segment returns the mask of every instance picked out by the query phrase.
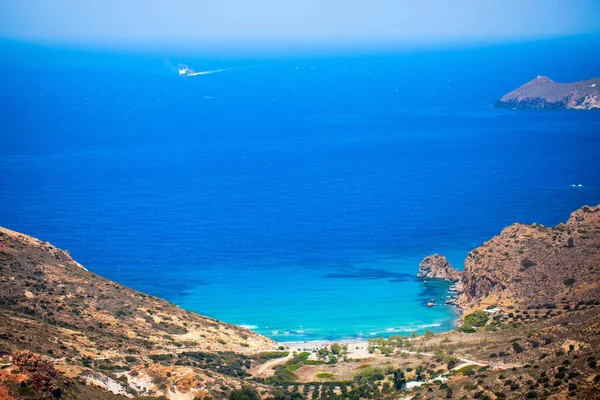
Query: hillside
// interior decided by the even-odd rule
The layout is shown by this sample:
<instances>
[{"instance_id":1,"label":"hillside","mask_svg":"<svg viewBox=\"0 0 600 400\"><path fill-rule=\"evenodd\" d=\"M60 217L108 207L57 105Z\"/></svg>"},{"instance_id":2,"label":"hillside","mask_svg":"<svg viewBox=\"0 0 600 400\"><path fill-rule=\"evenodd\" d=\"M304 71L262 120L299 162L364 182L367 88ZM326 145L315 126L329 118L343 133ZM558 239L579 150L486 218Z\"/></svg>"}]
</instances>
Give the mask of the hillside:
<instances>
[{"instance_id":1,"label":"hillside","mask_svg":"<svg viewBox=\"0 0 600 400\"><path fill-rule=\"evenodd\" d=\"M596 109L600 109L600 78L596 78L585 81L581 81L572 83L558 83L547 77L543 76L538 77L501 97L502 98L493 105L498 108L522 108L545 109L580 109L585 110Z\"/></svg>"},{"instance_id":2,"label":"hillside","mask_svg":"<svg viewBox=\"0 0 600 400\"><path fill-rule=\"evenodd\" d=\"M103 376L90 372L94 370L137 372L139 391L146 394L167 392L170 387L169 382L187 392L210 388L213 382L219 381L219 385L236 387L240 384L226 376L220 376L219 371L231 374L222 360L232 354L239 354L237 362L250 364L255 355L278 348L276 343L249 330L186 311L164 300L141 293L108 280L90 272L73 260L67 252L27 235L0 228L0 350L1 354L17 354L21 351L31 351L45 356L54 361L54 366L67 376L93 382L106 380ZM170 365L166 370L156 362L177 359L183 365L208 366L205 355L214 355L210 369L217 372L199 379L206 371L186 368L176 380L174 366ZM103 386L112 386L115 392L128 393L126 385L108 383ZM160 379L163 385L151 383L161 375L168 374L175 379ZM232 374L243 376L247 366ZM130 374L129 381L137 381ZM187 357L196 361L182 360ZM196 381L195 388L189 386Z\"/></svg>"},{"instance_id":3,"label":"hillside","mask_svg":"<svg viewBox=\"0 0 600 400\"><path fill-rule=\"evenodd\" d=\"M560 224L553 228L537 225L514 224L504 229L501 233L468 254L462 276L464 291L458 302L467 309L498 305L505 306L532 307L560 303L564 298L574 302L596 300L600 291L600 223L600 206L592 207L586 206L574 212L566 224Z\"/></svg>"}]
</instances>

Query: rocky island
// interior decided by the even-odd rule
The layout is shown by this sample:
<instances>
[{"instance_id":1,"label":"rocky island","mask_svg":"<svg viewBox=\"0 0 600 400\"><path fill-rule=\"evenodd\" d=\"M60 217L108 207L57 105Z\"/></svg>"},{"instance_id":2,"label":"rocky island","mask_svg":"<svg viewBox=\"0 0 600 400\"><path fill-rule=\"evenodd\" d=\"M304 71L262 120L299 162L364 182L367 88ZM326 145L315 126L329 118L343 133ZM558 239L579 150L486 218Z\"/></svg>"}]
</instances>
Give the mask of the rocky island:
<instances>
[{"instance_id":1,"label":"rocky island","mask_svg":"<svg viewBox=\"0 0 600 400\"><path fill-rule=\"evenodd\" d=\"M574 109L585 110L600 109L600 78L596 78L588 80L571 83L558 83L547 77L543 76L539 76L513 91L505 95L493 105L497 108L547 109Z\"/></svg>"},{"instance_id":2,"label":"rocky island","mask_svg":"<svg viewBox=\"0 0 600 400\"><path fill-rule=\"evenodd\" d=\"M450 282L457 282L460 277L460 273L451 266L446 257L438 254L429 256L422 260L419 266L419 271L417 275L418 278L431 279L443 279Z\"/></svg>"}]
</instances>

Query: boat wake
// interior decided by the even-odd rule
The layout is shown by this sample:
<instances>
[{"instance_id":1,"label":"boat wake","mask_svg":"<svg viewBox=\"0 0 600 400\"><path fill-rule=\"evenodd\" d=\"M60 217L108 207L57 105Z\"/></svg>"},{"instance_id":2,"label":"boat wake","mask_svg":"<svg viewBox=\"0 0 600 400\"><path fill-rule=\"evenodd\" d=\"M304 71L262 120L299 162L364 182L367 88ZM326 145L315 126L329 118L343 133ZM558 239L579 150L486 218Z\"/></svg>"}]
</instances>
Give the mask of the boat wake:
<instances>
[{"instance_id":1,"label":"boat wake","mask_svg":"<svg viewBox=\"0 0 600 400\"><path fill-rule=\"evenodd\" d=\"M180 76L187 77L213 74L228 71L235 69L236 68L227 68L210 70L202 71L195 71L186 65L182 64L180 64L178 68L179 77Z\"/></svg>"},{"instance_id":2,"label":"boat wake","mask_svg":"<svg viewBox=\"0 0 600 400\"><path fill-rule=\"evenodd\" d=\"M224 69L219 69L203 71L189 73L184 76L189 76L206 75L211 74L228 71L233 70L233 68L228 68Z\"/></svg>"}]
</instances>

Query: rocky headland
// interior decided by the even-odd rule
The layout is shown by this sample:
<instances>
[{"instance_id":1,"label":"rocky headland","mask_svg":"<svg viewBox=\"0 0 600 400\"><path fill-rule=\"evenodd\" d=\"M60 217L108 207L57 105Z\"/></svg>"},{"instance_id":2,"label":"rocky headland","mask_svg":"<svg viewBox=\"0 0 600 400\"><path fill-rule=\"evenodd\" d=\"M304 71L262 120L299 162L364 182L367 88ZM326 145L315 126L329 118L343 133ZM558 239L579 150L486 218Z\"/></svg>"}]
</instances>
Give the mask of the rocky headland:
<instances>
[{"instance_id":1,"label":"rocky headland","mask_svg":"<svg viewBox=\"0 0 600 400\"><path fill-rule=\"evenodd\" d=\"M600 289L600 220L600 206L591 207L586 206L574 212L566 223L553 227L547 227L537 224L530 225L514 224L504 229L501 233L468 254L462 275L463 291L458 303L466 309L481 308L492 306L538 307L547 304L558 304L564 299L579 302L599 299Z\"/></svg>"},{"instance_id":2,"label":"rocky headland","mask_svg":"<svg viewBox=\"0 0 600 400\"><path fill-rule=\"evenodd\" d=\"M494 107L501 108L549 109L578 109L583 110L600 109L600 78L596 78L588 80L571 83L558 83L547 77L543 76L538 77L501 97L501 99L494 104Z\"/></svg>"}]
</instances>

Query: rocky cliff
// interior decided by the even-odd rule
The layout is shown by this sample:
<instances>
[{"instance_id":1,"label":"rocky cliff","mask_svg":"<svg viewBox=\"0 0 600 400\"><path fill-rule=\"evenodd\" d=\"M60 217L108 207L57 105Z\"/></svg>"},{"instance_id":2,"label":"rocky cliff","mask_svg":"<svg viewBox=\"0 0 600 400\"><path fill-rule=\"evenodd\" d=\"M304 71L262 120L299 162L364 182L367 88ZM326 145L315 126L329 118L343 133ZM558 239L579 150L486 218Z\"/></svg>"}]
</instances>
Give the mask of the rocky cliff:
<instances>
[{"instance_id":1,"label":"rocky cliff","mask_svg":"<svg viewBox=\"0 0 600 400\"><path fill-rule=\"evenodd\" d=\"M522 108L545 109L580 109L585 110L600 109L600 78L595 78L590 80L571 83L558 83L547 77L543 76L538 77L502 97L494 106L498 108Z\"/></svg>"},{"instance_id":2,"label":"rocky cliff","mask_svg":"<svg viewBox=\"0 0 600 400\"><path fill-rule=\"evenodd\" d=\"M417 275L418 278L431 279L443 279L447 281L454 282L458 281L460 276L459 272L453 268L445 257L438 254L434 254L423 259L419 266L419 271Z\"/></svg>"},{"instance_id":3,"label":"rocky cliff","mask_svg":"<svg viewBox=\"0 0 600 400\"><path fill-rule=\"evenodd\" d=\"M500 234L468 254L461 279L465 289L459 300L459 304L467 309L482 308L493 305L532 307L544 305L553 305L563 300L574 301L584 301L597 300L600 289L600 206L590 207L586 206L574 212L566 223L552 228L536 224L531 225L515 224L504 229Z\"/></svg>"}]
</instances>

